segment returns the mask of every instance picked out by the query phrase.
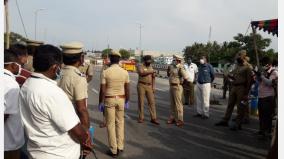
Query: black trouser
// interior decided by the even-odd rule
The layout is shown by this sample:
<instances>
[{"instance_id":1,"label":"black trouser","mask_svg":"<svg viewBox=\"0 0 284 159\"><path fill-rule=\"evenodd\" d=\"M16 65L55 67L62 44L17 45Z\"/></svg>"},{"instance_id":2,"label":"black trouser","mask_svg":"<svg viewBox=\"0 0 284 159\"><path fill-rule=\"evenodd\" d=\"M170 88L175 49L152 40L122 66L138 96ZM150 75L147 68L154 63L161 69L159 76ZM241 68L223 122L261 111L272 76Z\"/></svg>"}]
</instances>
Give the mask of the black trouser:
<instances>
[{"instance_id":1,"label":"black trouser","mask_svg":"<svg viewBox=\"0 0 284 159\"><path fill-rule=\"evenodd\" d=\"M223 98L226 98L226 93L228 89L229 91L230 93L231 88L231 84L229 80L228 76L223 76Z\"/></svg>"},{"instance_id":2,"label":"black trouser","mask_svg":"<svg viewBox=\"0 0 284 159\"><path fill-rule=\"evenodd\" d=\"M271 133L272 125L272 121L273 109L275 101L273 96L269 96L271 97L259 98L258 105L259 118L260 126L260 131L268 133Z\"/></svg>"}]
</instances>

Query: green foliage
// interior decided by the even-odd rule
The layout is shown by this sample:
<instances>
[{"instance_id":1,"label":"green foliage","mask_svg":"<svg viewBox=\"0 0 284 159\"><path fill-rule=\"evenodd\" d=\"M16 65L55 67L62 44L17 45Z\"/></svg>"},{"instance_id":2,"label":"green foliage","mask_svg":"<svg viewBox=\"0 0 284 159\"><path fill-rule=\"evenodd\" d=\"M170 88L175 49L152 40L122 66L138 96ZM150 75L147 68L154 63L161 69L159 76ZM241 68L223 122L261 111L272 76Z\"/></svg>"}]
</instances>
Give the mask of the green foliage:
<instances>
[{"instance_id":1,"label":"green foliage","mask_svg":"<svg viewBox=\"0 0 284 159\"><path fill-rule=\"evenodd\" d=\"M130 52L124 49L120 49L119 52L121 54L121 58L126 60L129 59L130 55L131 55Z\"/></svg>"},{"instance_id":2,"label":"green foliage","mask_svg":"<svg viewBox=\"0 0 284 159\"><path fill-rule=\"evenodd\" d=\"M185 59L186 58L191 57L194 62L198 62L199 59L201 55L207 55L209 58L210 63L218 65L219 63L223 64L229 62L233 62L235 58L235 56L240 50L244 49L247 51L248 55L251 58L250 63L255 64L256 64L256 57L254 47L253 34L248 35L244 35L239 33L238 35L233 38L235 40L227 42L223 42L222 44L218 44L216 41L205 44L199 43L195 43L190 46L186 46L184 50L183 49ZM272 39L264 38L259 34L256 34L256 41L257 49L259 56L260 60L263 56L269 56L273 58L273 59L277 59L278 55L273 49L265 50L270 46L271 40Z\"/></svg>"},{"instance_id":3,"label":"green foliage","mask_svg":"<svg viewBox=\"0 0 284 159\"><path fill-rule=\"evenodd\" d=\"M108 49L104 49L102 52L102 58L107 58L110 53L111 53L112 49L110 48L106 48Z\"/></svg>"}]
</instances>

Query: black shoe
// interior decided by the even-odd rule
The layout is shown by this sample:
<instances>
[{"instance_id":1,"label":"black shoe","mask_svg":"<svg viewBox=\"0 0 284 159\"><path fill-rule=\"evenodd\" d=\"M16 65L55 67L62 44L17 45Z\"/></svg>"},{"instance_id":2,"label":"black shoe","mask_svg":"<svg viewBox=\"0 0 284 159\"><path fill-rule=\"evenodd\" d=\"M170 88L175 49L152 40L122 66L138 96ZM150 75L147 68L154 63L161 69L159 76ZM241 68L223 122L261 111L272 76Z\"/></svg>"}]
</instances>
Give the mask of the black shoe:
<instances>
[{"instance_id":1,"label":"black shoe","mask_svg":"<svg viewBox=\"0 0 284 159\"><path fill-rule=\"evenodd\" d=\"M228 126L228 122L227 121L223 121L223 120L215 124L215 126L226 126L227 127Z\"/></svg>"},{"instance_id":2,"label":"black shoe","mask_svg":"<svg viewBox=\"0 0 284 159\"><path fill-rule=\"evenodd\" d=\"M123 154L123 150L117 149L117 155L121 154L122 152Z\"/></svg>"},{"instance_id":3,"label":"black shoe","mask_svg":"<svg viewBox=\"0 0 284 159\"><path fill-rule=\"evenodd\" d=\"M204 115L200 118L205 119L209 119L209 117Z\"/></svg>"},{"instance_id":4,"label":"black shoe","mask_svg":"<svg viewBox=\"0 0 284 159\"><path fill-rule=\"evenodd\" d=\"M202 117L202 115L200 114L195 114L194 117Z\"/></svg>"},{"instance_id":5,"label":"black shoe","mask_svg":"<svg viewBox=\"0 0 284 159\"><path fill-rule=\"evenodd\" d=\"M230 130L234 131L241 130L242 130L242 129L241 125L237 125L239 126L235 125L231 127Z\"/></svg>"},{"instance_id":6,"label":"black shoe","mask_svg":"<svg viewBox=\"0 0 284 159\"><path fill-rule=\"evenodd\" d=\"M117 154L113 154L109 149L106 153L108 155L114 158L117 158L119 156Z\"/></svg>"}]
</instances>

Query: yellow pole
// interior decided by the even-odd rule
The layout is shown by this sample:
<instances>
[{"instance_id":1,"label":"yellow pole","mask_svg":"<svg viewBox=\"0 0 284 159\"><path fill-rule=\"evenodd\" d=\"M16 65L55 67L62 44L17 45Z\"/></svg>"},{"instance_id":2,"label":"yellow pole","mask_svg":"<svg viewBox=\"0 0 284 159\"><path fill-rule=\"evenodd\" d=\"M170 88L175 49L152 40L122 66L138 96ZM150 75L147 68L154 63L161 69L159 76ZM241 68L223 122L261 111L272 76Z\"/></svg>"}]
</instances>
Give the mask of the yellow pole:
<instances>
[{"instance_id":1,"label":"yellow pole","mask_svg":"<svg viewBox=\"0 0 284 159\"><path fill-rule=\"evenodd\" d=\"M6 43L5 47L4 45L5 49L9 49L10 43L10 35L9 26L9 22L8 7L8 0L4 0L5 10L5 16L6 30Z\"/></svg>"}]
</instances>

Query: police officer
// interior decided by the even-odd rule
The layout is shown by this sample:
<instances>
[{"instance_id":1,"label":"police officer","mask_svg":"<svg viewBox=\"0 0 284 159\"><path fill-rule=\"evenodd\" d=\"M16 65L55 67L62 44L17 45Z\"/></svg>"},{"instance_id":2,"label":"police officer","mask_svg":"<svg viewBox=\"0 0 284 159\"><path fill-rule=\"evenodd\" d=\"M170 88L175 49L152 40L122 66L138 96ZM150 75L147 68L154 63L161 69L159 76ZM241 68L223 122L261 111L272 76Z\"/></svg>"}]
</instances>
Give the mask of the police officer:
<instances>
[{"instance_id":1,"label":"police officer","mask_svg":"<svg viewBox=\"0 0 284 159\"><path fill-rule=\"evenodd\" d=\"M85 74L88 84L92 79L94 74L94 70L93 66L94 67L90 61L89 59L85 59L83 65L79 67L79 69L81 72L81 73Z\"/></svg>"},{"instance_id":2,"label":"police officer","mask_svg":"<svg viewBox=\"0 0 284 159\"><path fill-rule=\"evenodd\" d=\"M138 81L137 87L138 97L138 113L139 117L138 121L139 123L143 123L144 121L144 96L146 95L147 100L148 102L151 119L151 123L158 125L159 125L159 122L157 121L156 112L155 101L154 97L155 87L155 72L152 66L151 65L152 61L152 57L149 55L147 55L143 57L143 59L144 63L139 65L137 68L138 71L137 72L139 76Z\"/></svg>"},{"instance_id":3,"label":"police officer","mask_svg":"<svg viewBox=\"0 0 284 159\"><path fill-rule=\"evenodd\" d=\"M128 72L119 66L119 63L121 56L119 52L115 52L113 51L110 55L110 60L111 62L110 67L104 70L101 75L101 97L100 101L104 103L106 119L106 124L108 135L109 146L110 150L106 153L113 157L117 157L119 153L123 152L124 148L124 107L128 108L129 94L129 77Z\"/></svg>"},{"instance_id":4,"label":"police officer","mask_svg":"<svg viewBox=\"0 0 284 159\"><path fill-rule=\"evenodd\" d=\"M28 57L27 64L23 67L29 71L34 71L33 66L33 57L36 51L36 50L39 46L44 44L44 42L40 41L32 40L28 40L26 41L27 45L28 53Z\"/></svg>"},{"instance_id":5,"label":"police officer","mask_svg":"<svg viewBox=\"0 0 284 159\"><path fill-rule=\"evenodd\" d=\"M103 120L100 124L100 126L99 124L100 128L102 128L106 127L105 110L104 112L103 103L102 105L99 105L99 109L103 114ZM102 76L102 72L108 68L110 67L110 63L106 61L110 61L108 60L103 60L105 61L102 68L100 73L100 77ZM101 104L103 102L102 95L102 87L100 87L99 102Z\"/></svg>"},{"instance_id":6,"label":"police officer","mask_svg":"<svg viewBox=\"0 0 284 159\"><path fill-rule=\"evenodd\" d=\"M87 100L88 96L87 91L87 83L85 75L81 73L78 69L83 63L84 58L83 49L82 51L83 45L83 44L79 42L69 42L71 43L67 43L60 46L62 48L63 54L63 61L65 65L63 68L62 72L62 76L59 82L59 87L61 87L65 92L68 96L69 98L72 102L78 115L83 126L86 130L88 130L90 126L89 115L87 109Z\"/></svg>"},{"instance_id":7,"label":"police officer","mask_svg":"<svg viewBox=\"0 0 284 159\"><path fill-rule=\"evenodd\" d=\"M244 116L245 108L245 103L247 103L248 99L248 93L250 88L251 82L252 72L251 68L247 65L245 63L246 54L244 51L240 51L237 56L236 61L237 59L237 64L234 70L229 74L229 78L231 79L232 83L232 88L230 92L228 104L225 115L221 121L215 124L217 126L228 126L228 122L230 119L235 105L237 105L237 115L236 119L235 124L231 129L232 130L240 130L241 128L241 123Z\"/></svg>"},{"instance_id":8,"label":"police officer","mask_svg":"<svg viewBox=\"0 0 284 159\"><path fill-rule=\"evenodd\" d=\"M168 67L167 74L169 78L170 89L171 107L169 121L168 119L167 124L172 124L177 123L175 124L179 127L181 127L184 125L183 116L183 102L182 104L183 89L182 84L184 80L188 81L188 76L185 69L183 64L181 63L183 58L179 55L174 55L173 58L173 64Z\"/></svg>"}]
</instances>

